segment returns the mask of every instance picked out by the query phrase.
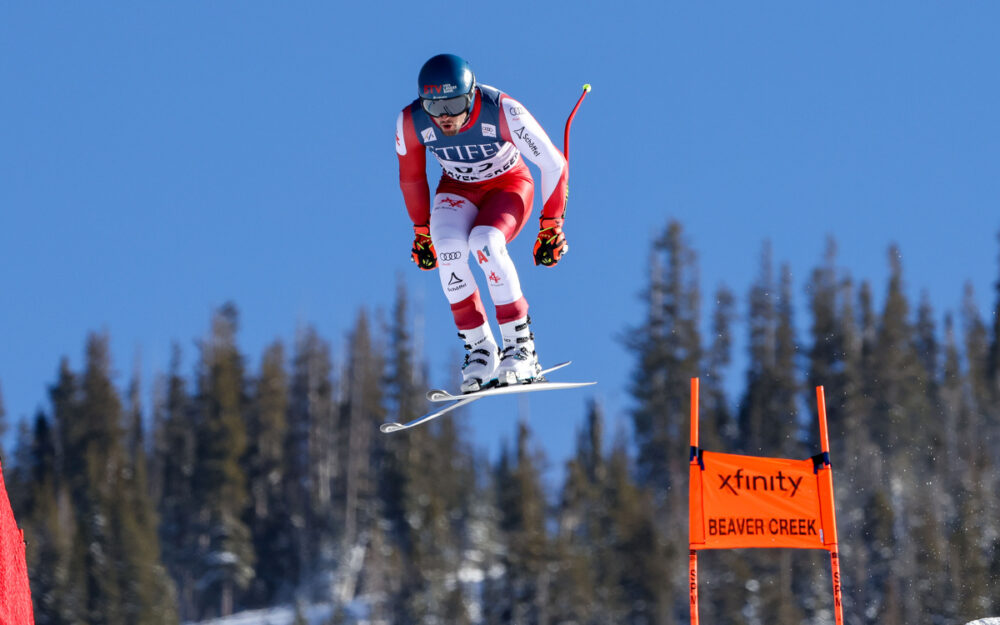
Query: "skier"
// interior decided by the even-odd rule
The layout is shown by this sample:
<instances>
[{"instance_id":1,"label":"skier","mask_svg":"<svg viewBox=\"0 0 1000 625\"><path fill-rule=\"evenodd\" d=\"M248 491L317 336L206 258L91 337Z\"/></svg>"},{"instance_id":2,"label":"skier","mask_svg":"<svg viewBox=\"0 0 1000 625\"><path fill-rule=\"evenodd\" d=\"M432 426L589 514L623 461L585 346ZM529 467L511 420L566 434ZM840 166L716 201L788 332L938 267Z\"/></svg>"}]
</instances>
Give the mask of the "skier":
<instances>
[{"instance_id":1,"label":"skier","mask_svg":"<svg viewBox=\"0 0 1000 625\"><path fill-rule=\"evenodd\" d=\"M532 210L534 183L522 154L540 168L543 205L539 233L533 249L535 265L554 266L569 249L562 228L567 195L568 168L566 159L523 105L498 89L478 83L468 63L458 56L443 53L426 61L418 75L418 98L402 110L396 121L396 139L400 184L414 231L412 259L422 271L438 268L441 284L467 352L462 367L462 392L469 393L489 387L532 382L540 372L525 299L514 264L507 251L507 244L518 235ZM484 273L495 309L503 346L502 351L495 340L469 263L471 257ZM426 171L426 151L433 152L443 171L431 201Z\"/></svg>"}]
</instances>

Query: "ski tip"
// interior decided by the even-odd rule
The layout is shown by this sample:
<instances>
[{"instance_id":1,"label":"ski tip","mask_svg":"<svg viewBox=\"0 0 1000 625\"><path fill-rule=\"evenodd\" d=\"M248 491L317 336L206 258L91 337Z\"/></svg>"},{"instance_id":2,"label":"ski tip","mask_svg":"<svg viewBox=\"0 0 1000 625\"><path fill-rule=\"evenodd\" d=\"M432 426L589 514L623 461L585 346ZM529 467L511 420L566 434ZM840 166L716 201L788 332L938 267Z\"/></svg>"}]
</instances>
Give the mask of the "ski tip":
<instances>
[{"instance_id":1,"label":"ski tip","mask_svg":"<svg viewBox=\"0 0 1000 625\"><path fill-rule=\"evenodd\" d=\"M380 426L380 431L383 433L391 433L403 429L402 425L398 423L385 423Z\"/></svg>"}]
</instances>

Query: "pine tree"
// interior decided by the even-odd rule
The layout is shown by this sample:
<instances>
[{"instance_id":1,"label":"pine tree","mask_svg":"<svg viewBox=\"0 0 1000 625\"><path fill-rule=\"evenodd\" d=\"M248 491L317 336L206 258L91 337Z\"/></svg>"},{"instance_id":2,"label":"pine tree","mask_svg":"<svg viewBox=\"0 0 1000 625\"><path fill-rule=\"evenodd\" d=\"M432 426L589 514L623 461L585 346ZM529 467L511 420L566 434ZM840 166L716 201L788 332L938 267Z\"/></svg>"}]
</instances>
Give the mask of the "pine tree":
<instances>
[{"instance_id":1,"label":"pine tree","mask_svg":"<svg viewBox=\"0 0 1000 625\"><path fill-rule=\"evenodd\" d=\"M938 590L948 597L943 606L951 617L968 616L967 620L973 619L979 599L986 596L987 563L977 547L983 542L982 524L969 524L966 520L980 516L982 510L978 479L974 484L970 478L976 473L972 467L977 461L973 434L970 440L967 427L970 420L960 356L951 315L945 317L945 332L943 346L942 378L940 386L940 405L943 436L939 470L951 514L945 521L948 526L942 529L943 538L949 546L942 558L945 568Z\"/></svg>"},{"instance_id":2,"label":"pine tree","mask_svg":"<svg viewBox=\"0 0 1000 625\"><path fill-rule=\"evenodd\" d=\"M276 342L267 348L263 356L260 373L256 380L253 399L249 412L247 452L243 462L248 480L250 500L245 521L250 528L254 549L260 563L248 601L249 605L266 606L274 601L291 599L291 589L287 580L295 573L295 564L289 537L294 529L287 521L283 491L285 462L285 438L287 433L288 379L284 364L284 348L280 342Z\"/></svg>"},{"instance_id":3,"label":"pine tree","mask_svg":"<svg viewBox=\"0 0 1000 625\"><path fill-rule=\"evenodd\" d=\"M752 285L749 296L748 330L749 362L746 376L745 393L740 403L738 418L740 431L739 450L756 455L767 455L765 444L768 428L773 426L785 431L786 424L768 424L767 406L771 382L768 377L774 369L776 345L775 337L776 321L775 301L776 286L774 279L770 243L765 243L761 256L760 273L757 281Z\"/></svg>"},{"instance_id":4,"label":"pine tree","mask_svg":"<svg viewBox=\"0 0 1000 625\"><path fill-rule=\"evenodd\" d=\"M394 622L432 622L435 618L459 624L470 620L461 586L456 583L456 571L460 570L467 539L465 528L476 487L474 465L452 420L442 420L402 437L381 437L376 448L382 516L390 525L400 569L379 575L368 566L369 578L380 586L368 588L369 592L384 590L386 586L398 585L397 597L384 610L391 612ZM417 365L408 328L410 324L405 288L399 284L388 332L385 387L389 410L395 420L406 421L418 416L426 407L422 369Z\"/></svg>"},{"instance_id":5,"label":"pine tree","mask_svg":"<svg viewBox=\"0 0 1000 625\"><path fill-rule=\"evenodd\" d=\"M530 432L524 423L519 423L515 450L503 449L496 469L497 507L501 514L500 525L506 550L502 560L504 575L497 587L488 586L484 598L488 610L485 621L491 624L513 622L529 625L548 622L546 601L549 583L547 565L551 553L545 527L547 506L542 488L540 471L543 460L539 452L532 449Z\"/></svg>"},{"instance_id":6,"label":"pine tree","mask_svg":"<svg viewBox=\"0 0 1000 625\"><path fill-rule=\"evenodd\" d=\"M799 379L799 349L794 320L794 305L792 297L792 274L789 266L785 263L782 268L776 307L775 348L775 365L771 378L773 386L769 399L769 414L775 423L787 423L790 427L782 434L778 428L769 427L770 435L766 443L769 455L775 453L787 457L798 457L805 455L806 449L802 444L802 437L800 433L801 424L812 420L806 418L799 402L801 385Z\"/></svg>"},{"instance_id":7,"label":"pine tree","mask_svg":"<svg viewBox=\"0 0 1000 625\"><path fill-rule=\"evenodd\" d=\"M429 467L415 465L429 444L429 429L414 430L412 437L389 437L383 441L378 459L378 488L382 517L390 528L391 543L398 547L399 570L384 572L380 584L390 586L398 586L390 605L380 606L397 622L421 622L424 616L419 601L429 595L425 575L430 563L416 563L414 555L420 535L427 527L424 517L411 517L409 494L415 495L413 504L425 493L416 493L410 477L417 477ZM418 415L420 401L414 355L408 330L409 324L406 291L403 283L399 280L388 334L389 340L386 364L385 384L388 413L397 421L407 421ZM416 514L426 508L417 504L412 512Z\"/></svg>"},{"instance_id":8,"label":"pine tree","mask_svg":"<svg viewBox=\"0 0 1000 625\"><path fill-rule=\"evenodd\" d=\"M995 294L995 302L992 314L992 328L989 340L989 349L986 361L986 368L987 386L991 391L995 406L1000 403L1000 275L994 284ZM1000 422L1000 411L993 411L994 423ZM1000 231L997 238L1000 243Z\"/></svg>"},{"instance_id":9,"label":"pine tree","mask_svg":"<svg viewBox=\"0 0 1000 625\"><path fill-rule=\"evenodd\" d=\"M79 539L86 550L83 554L87 620L107 625L125 624L122 601L123 572L116 565L114 551L117 527L114 522L117 516L113 510L115 498L120 495L121 475L126 461L123 447L122 414L120 401L110 379L111 371L107 337L91 335L87 342L86 366L80 382L81 397L77 409L76 439L72 448L73 466L83 467L81 474L69 476L75 496L74 504L78 514Z\"/></svg>"},{"instance_id":10,"label":"pine tree","mask_svg":"<svg viewBox=\"0 0 1000 625\"><path fill-rule=\"evenodd\" d=\"M123 613L126 624L152 625L178 622L174 587L161 561L160 543L157 533L158 519L148 492L148 470L138 370L129 386L127 409L123 426L125 433L126 457L122 472L122 490L113 501L114 517L119 528L119 537L116 545L117 557L116 567L123 572Z\"/></svg>"},{"instance_id":11,"label":"pine tree","mask_svg":"<svg viewBox=\"0 0 1000 625\"><path fill-rule=\"evenodd\" d=\"M676 529L680 524L664 528L653 496L649 489L636 484L632 477L628 457L624 446L619 444L613 448L608 461L608 481L603 493L612 512L609 532L612 537L613 560L617 561L614 582L621 588L625 618L622 622L661 625L677 622L679 614L685 612L687 594L679 591L676 582L677 564L687 552L686 545Z\"/></svg>"},{"instance_id":12,"label":"pine tree","mask_svg":"<svg viewBox=\"0 0 1000 625\"><path fill-rule=\"evenodd\" d=\"M926 379L915 348L915 333L909 317L909 305L903 289L901 254L897 247L892 246L889 251L890 276L885 305L879 323L874 356L874 377L879 380L879 400L875 407L874 432L883 452L890 452L896 444L911 445L917 443L914 436L921 424L918 420L925 403L922 392Z\"/></svg>"},{"instance_id":13,"label":"pine tree","mask_svg":"<svg viewBox=\"0 0 1000 625\"><path fill-rule=\"evenodd\" d=\"M715 307L712 318L712 339L706 354L700 384L700 443L703 448L712 449L731 449L735 444L738 434L736 421L728 402L725 386L724 373L731 363L732 340L731 328L736 316L734 295L727 287L720 287L715 294Z\"/></svg>"},{"instance_id":14,"label":"pine tree","mask_svg":"<svg viewBox=\"0 0 1000 625\"><path fill-rule=\"evenodd\" d=\"M800 386L797 379L796 356L797 348L792 317L790 270L783 267L780 285L774 282L770 244L765 244L761 259L761 274L751 289L749 307L749 348L750 356L745 394L740 405L739 416L741 449L748 453L767 456L792 456L797 447L798 395Z\"/></svg>"},{"instance_id":15,"label":"pine tree","mask_svg":"<svg viewBox=\"0 0 1000 625\"><path fill-rule=\"evenodd\" d=\"M243 359L236 345L238 313L233 305L227 304L214 315L210 337L202 346L196 405L198 416L197 454L193 481L198 508L197 517L198 528L197 585L202 588L204 614L225 616L234 613L238 593L246 589L253 577L254 553L249 530L242 518L249 502L245 475L240 464L247 447L246 419L247 398Z\"/></svg>"},{"instance_id":16,"label":"pine tree","mask_svg":"<svg viewBox=\"0 0 1000 625\"><path fill-rule=\"evenodd\" d=\"M335 443L340 464L334 491L335 501L340 504L339 517L343 522L339 548L335 553L339 566L337 575L345 582L341 584L342 594L337 600L346 601L352 599L360 580L360 569L352 565L349 555L353 551L366 549L371 537L367 529L376 522L379 509L377 476L375 472L378 455L377 448L379 442L374 439L379 424L385 421L385 414L382 384L384 367L382 351L371 331L367 315L361 312L349 338L344 400L340 407L338 439Z\"/></svg>"},{"instance_id":17,"label":"pine tree","mask_svg":"<svg viewBox=\"0 0 1000 625\"><path fill-rule=\"evenodd\" d=\"M994 495L1000 488L1000 476L996 470L1000 457L1000 277L994 284L996 294L990 322L984 322L976 306L972 284L967 285L962 310L969 383L971 387L969 429L975 433L970 452L978 461L970 464L967 480L977 486L976 491L985 495L980 499L981 509L973 522L984 536L997 536L1000 532L1000 503ZM989 600L984 602L988 608L982 611L991 614L1000 611L996 580L1000 578L995 571L1000 571L1000 556L997 551L1000 539L984 539L978 547L986 551L992 574Z\"/></svg>"},{"instance_id":18,"label":"pine tree","mask_svg":"<svg viewBox=\"0 0 1000 625\"><path fill-rule=\"evenodd\" d=\"M563 486L557 516L558 530L554 547L560 568L554 583L551 603L555 622L595 623L600 622L620 622L620 600L617 587L607 583L609 571L616 563L609 558L608 535L610 511L602 497L602 486L607 482L607 471L603 435L603 414L599 405L591 401L583 429L578 431L575 455L567 464L565 482Z\"/></svg>"},{"instance_id":19,"label":"pine tree","mask_svg":"<svg viewBox=\"0 0 1000 625\"><path fill-rule=\"evenodd\" d=\"M128 623L152 624L177 622L170 607L170 586L160 566L154 518L145 483L145 457L140 436L134 434L131 444L127 434L137 420L138 390L133 396L130 424L113 383L107 335L91 335L87 340L85 369L80 377L73 374L63 359L58 380L51 392L57 436L50 436L47 419L37 418L32 457L33 503L31 507L32 526L42 540L44 559L36 564L43 589L40 604L43 622L75 622L76 617L90 623L113 625Z\"/></svg>"},{"instance_id":20,"label":"pine tree","mask_svg":"<svg viewBox=\"0 0 1000 625\"><path fill-rule=\"evenodd\" d=\"M80 530L81 508L76 504L86 496L82 447L85 429L80 414L81 393L79 378L71 369L67 358L62 358L59 365L56 383L50 387L49 394L52 411L52 490L43 487L48 468L44 461L48 426L40 413L36 419L33 483L43 485L39 491L39 503L33 506L35 521L31 523L45 540L45 548L40 550L36 575L50 574L52 581L51 596L35 600L43 615L53 623L84 624L87 618L84 544Z\"/></svg>"},{"instance_id":21,"label":"pine tree","mask_svg":"<svg viewBox=\"0 0 1000 625\"><path fill-rule=\"evenodd\" d=\"M57 449L56 438L51 422L40 412L35 416L33 428L28 431L26 425L19 438L19 470L23 483L18 488L21 494L17 503L27 546L26 559L33 597L35 622L39 625L83 625L82 602L83 597L82 578L72 563L75 525L67 490L60 486L60 478L57 474Z\"/></svg>"},{"instance_id":22,"label":"pine tree","mask_svg":"<svg viewBox=\"0 0 1000 625\"><path fill-rule=\"evenodd\" d=\"M334 397L333 367L329 344L321 338L313 327L306 327L297 334L293 361L287 431L285 439L285 461L283 489L287 507L286 515L293 529L289 537L293 571L288 580L295 587L309 587L322 566L332 566L336 540L343 527L342 508L336 505L334 497L334 483L340 479L340 458L338 448L338 411Z\"/></svg>"},{"instance_id":23,"label":"pine tree","mask_svg":"<svg viewBox=\"0 0 1000 625\"><path fill-rule=\"evenodd\" d=\"M867 571L868 600L862 607L862 613L868 615L867 623L892 623L892 625L903 625L900 603L905 599L899 595L898 580L892 569L892 561L897 550L894 528L896 521L889 495L880 490L871 494L864 508L864 516L863 535L872 555Z\"/></svg>"},{"instance_id":24,"label":"pine tree","mask_svg":"<svg viewBox=\"0 0 1000 625\"><path fill-rule=\"evenodd\" d=\"M839 279L836 264L836 245L833 239L828 239L822 265L813 270L810 281L806 286L812 320L810 329L811 347L808 356L807 383L805 391L807 406L812 406L816 386L823 386L826 395L831 441L844 441L845 406L851 397L848 378L854 343L857 334L851 301L853 296L849 280L843 281ZM815 446L819 442L818 430L813 419L808 440Z\"/></svg>"},{"instance_id":25,"label":"pine tree","mask_svg":"<svg viewBox=\"0 0 1000 625\"><path fill-rule=\"evenodd\" d=\"M783 266L779 281L774 280L771 245L765 242L761 257L761 271L758 279L751 288L749 302L749 347L750 357L745 394L740 404L739 419L741 434L740 447L748 454L770 457L800 457L804 454L800 425L807 423L800 410L797 354L798 348L794 330L791 273L787 265ZM801 612L795 602L791 585L795 577L790 556L782 551L754 551L746 557L753 579L764 581L750 587L746 600L755 618L768 622L795 622L801 619Z\"/></svg>"},{"instance_id":26,"label":"pine tree","mask_svg":"<svg viewBox=\"0 0 1000 625\"><path fill-rule=\"evenodd\" d=\"M936 323L934 319L934 313L928 292L923 290L919 302L914 330L914 348L917 359L922 367L922 377L926 382L924 389L927 399L932 403L937 401L937 383L939 376L939 349Z\"/></svg>"},{"instance_id":27,"label":"pine tree","mask_svg":"<svg viewBox=\"0 0 1000 625\"><path fill-rule=\"evenodd\" d=\"M662 235L654 242L650 257L650 284L644 298L648 308L642 325L632 330L627 344L636 354L638 362L629 388L637 406L632 410L637 455L636 462L637 480L640 486L651 488L659 513L656 517L659 532L667 535L686 522L688 425L690 410L690 379L698 376L703 359L700 332L700 292L695 252L686 243L680 224L672 221ZM677 610L684 609L684 579L677 578L659 595L668 604L673 601ZM684 568L684 548L667 551L667 568Z\"/></svg>"},{"instance_id":28,"label":"pine tree","mask_svg":"<svg viewBox=\"0 0 1000 625\"><path fill-rule=\"evenodd\" d=\"M685 440L687 430L683 427L689 415L690 379L697 376L701 357L699 326L700 301L695 254L685 243L680 223L673 221L654 243L650 257L651 277L645 300L648 306L646 318L641 326L632 330L626 344L637 353L638 362L630 386L637 405L632 414L638 451L637 466L641 483L655 486L659 497L672 487L676 476L681 476L687 460L683 451L687 448Z\"/></svg>"},{"instance_id":29,"label":"pine tree","mask_svg":"<svg viewBox=\"0 0 1000 625\"><path fill-rule=\"evenodd\" d=\"M176 343L172 349L171 361L166 378L159 387L154 406L154 465L160 493L157 503L162 560L177 589L177 604L180 617L185 620L191 620L199 617L196 597L197 517L198 513L195 495L196 446L197 428L193 401L188 392L186 382L180 372L182 354Z\"/></svg>"},{"instance_id":30,"label":"pine tree","mask_svg":"<svg viewBox=\"0 0 1000 625\"><path fill-rule=\"evenodd\" d=\"M339 442L340 456L343 462L343 480L340 492L344 495L343 504L344 532L345 544L352 544L357 540L360 528L372 520L377 491L376 477L374 473L375 441L372 434L384 419L382 385L384 361L371 330L367 315L363 311L359 316L350 337L345 395L341 413L341 425L342 437Z\"/></svg>"},{"instance_id":31,"label":"pine tree","mask_svg":"<svg viewBox=\"0 0 1000 625\"><path fill-rule=\"evenodd\" d=\"M599 406L591 404L583 431L579 432L576 454L568 464L566 484L563 488L558 518L559 532L556 545L561 551L563 567L553 593L554 621L587 623L666 622L672 606L670 577L665 560L666 551L671 548L657 530L652 497L633 482L624 438L619 438L608 453L604 452L603 419Z\"/></svg>"},{"instance_id":32,"label":"pine tree","mask_svg":"<svg viewBox=\"0 0 1000 625\"><path fill-rule=\"evenodd\" d=\"M850 277L843 277L837 286L837 296L835 330L844 351L834 354L827 373L822 375L823 365L810 365L811 388L806 389L810 410L815 411L815 386L823 386L825 391L832 461L835 468L835 495L838 513L838 529L841 537L857 537L863 534L865 494L882 483L880 456L870 436L869 418L873 396L869 392L868 371L863 364L869 357L867 319L873 318L867 284L856 293ZM841 581L846 613L864 611L854 607L867 605L872 588L867 579L869 552L865 541L842 540L841 553L842 577ZM824 599L829 596L825 579L813 585ZM809 437L814 449L818 447L818 426ZM814 341L820 340L820 336L814 336Z\"/></svg>"},{"instance_id":33,"label":"pine tree","mask_svg":"<svg viewBox=\"0 0 1000 625\"><path fill-rule=\"evenodd\" d=\"M989 348L986 370L988 380L987 385L991 392L993 400L990 405L990 409L986 416L987 441L986 445L993 457L993 481L989 492L996 493L1000 487L1000 477L995 469L1000 462L1000 271L994 285L994 300ZM992 582L988 590L989 600L984 600L985 612L993 614L1000 612L1000 539L995 538L991 543L985 546L992 555L990 562ZM987 499L990 504L986 509L986 518L990 520L987 531L994 536L1000 535L1000 503L995 496ZM998 242L1000 242L1000 232L998 232Z\"/></svg>"},{"instance_id":34,"label":"pine tree","mask_svg":"<svg viewBox=\"0 0 1000 625\"><path fill-rule=\"evenodd\" d=\"M890 469L889 481L894 485L892 504L900 520L894 527L900 549L893 562L895 579L908 585L917 576L931 577L930 571L920 571L919 563L926 558L921 553L922 546L903 538L919 531L926 520L916 512L924 507L922 491L926 487L910 478L915 473L918 481L926 451L933 448L937 420L933 415L925 390L928 380L918 355L916 333L909 319L908 306L902 287L902 271L899 251L894 246L890 251L890 278L885 307L880 321L873 362L874 366L873 377L879 380L878 396L873 417L874 433ZM902 604L902 618L908 622L920 617L920 603L911 601ZM912 453L919 448L925 453Z\"/></svg>"}]
</instances>

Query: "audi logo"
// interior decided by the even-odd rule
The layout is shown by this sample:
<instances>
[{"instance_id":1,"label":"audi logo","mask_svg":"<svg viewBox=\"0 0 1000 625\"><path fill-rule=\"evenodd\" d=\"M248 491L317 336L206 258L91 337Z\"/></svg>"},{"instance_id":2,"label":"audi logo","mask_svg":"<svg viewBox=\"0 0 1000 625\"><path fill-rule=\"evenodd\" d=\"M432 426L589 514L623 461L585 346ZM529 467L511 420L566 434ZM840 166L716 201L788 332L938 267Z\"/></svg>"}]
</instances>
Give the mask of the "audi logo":
<instances>
[{"instance_id":1,"label":"audi logo","mask_svg":"<svg viewBox=\"0 0 1000 625\"><path fill-rule=\"evenodd\" d=\"M445 261L453 261L461 259L462 255L462 251L457 251L455 252L446 252L438 254L440 260Z\"/></svg>"}]
</instances>

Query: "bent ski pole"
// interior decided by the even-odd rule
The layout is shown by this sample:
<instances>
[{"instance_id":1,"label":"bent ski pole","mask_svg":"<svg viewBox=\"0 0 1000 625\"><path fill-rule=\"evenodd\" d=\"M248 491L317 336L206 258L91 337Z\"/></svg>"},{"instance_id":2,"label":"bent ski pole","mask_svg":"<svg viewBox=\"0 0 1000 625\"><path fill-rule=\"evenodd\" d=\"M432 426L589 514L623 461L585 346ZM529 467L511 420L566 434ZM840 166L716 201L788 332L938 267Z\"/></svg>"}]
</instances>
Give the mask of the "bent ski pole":
<instances>
[{"instance_id":1,"label":"bent ski pole","mask_svg":"<svg viewBox=\"0 0 1000 625\"><path fill-rule=\"evenodd\" d=\"M569 141L570 127L575 116L584 98L591 89L590 83L583 85L583 91L568 118L565 126L564 143L564 156L568 163L569 155Z\"/></svg>"}]
</instances>

